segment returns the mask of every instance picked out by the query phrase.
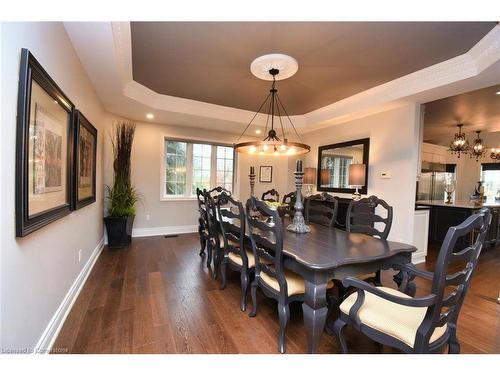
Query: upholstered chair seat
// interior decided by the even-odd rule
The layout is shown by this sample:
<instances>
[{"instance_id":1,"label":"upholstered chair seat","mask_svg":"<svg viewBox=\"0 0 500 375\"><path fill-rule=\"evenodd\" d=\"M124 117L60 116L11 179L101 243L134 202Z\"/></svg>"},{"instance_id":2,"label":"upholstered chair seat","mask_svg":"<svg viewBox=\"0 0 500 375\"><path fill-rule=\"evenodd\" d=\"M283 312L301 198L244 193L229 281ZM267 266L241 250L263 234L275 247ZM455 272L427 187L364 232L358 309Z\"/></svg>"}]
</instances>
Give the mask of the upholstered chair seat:
<instances>
[{"instance_id":1,"label":"upholstered chair seat","mask_svg":"<svg viewBox=\"0 0 500 375\"><path fill-rule=\"evenodd\" d=\"M238 265L242 267L243 263L241 256L237 254L230 252L229 251L228 256L229 260ZM248 261L248 268L252 268L255 267L255 259L252 251L250 250L246 250L247 257Z\"/></svg>"},{"instance_id":2,"label":"upholstered chair seat","mask_svg":"<svg viewBox=\"0 0 500 375\"><path fill-rule=\"evenodd\" d=\"M373 329L391 336L405 343L413 348L417 330L424 319L428 307L414 307L406 306L388 301L369 292L365 292L365 299L359 310L359 317L361 323ZM356 301L359 293L355 292L345 299L340 306L340 309L344 314L349 315L349 311ZM431 336L429 343L433 343L446 333L447 325L436 328ZM385 287L378 287L376 288L395 296L412 299L400 291Z\"/></svg>"},{"instance_id":3,"label":"upholstered chair seat","mask_svg":"<svg viewBox=\"0 0 500 375\"><path fill-rule=\"evenodd\" d=\"M288 296L296 295L305 293L305 286L304 279L299 275L289 270L285 270L284 272L287 282ZM263 282L275 290L279 292L280 290L279 284L276 278L270 276L263 272L260 275ZM332 288L334 285L333 281L329 281L328 288Z\"/></svg>"}]
</instances>

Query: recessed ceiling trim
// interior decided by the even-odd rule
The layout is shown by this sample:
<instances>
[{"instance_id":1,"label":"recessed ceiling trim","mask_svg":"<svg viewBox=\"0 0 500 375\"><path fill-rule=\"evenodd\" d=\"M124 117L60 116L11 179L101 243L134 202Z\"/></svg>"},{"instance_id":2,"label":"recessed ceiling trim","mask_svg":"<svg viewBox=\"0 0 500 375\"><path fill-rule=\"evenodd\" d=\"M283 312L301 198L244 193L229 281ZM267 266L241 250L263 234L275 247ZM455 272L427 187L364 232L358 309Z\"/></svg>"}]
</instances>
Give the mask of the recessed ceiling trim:
<instances>
[{"instance_id":1,"label":"recessed ceiling trim","mask_svg":"<svg viewBox=\"0 0 500 375\"><path fill-rule=\"evenodd\" d=\"M500 61L500 26L497 25L469 51L464 54L367 90L332 104L305 114L293 116L293 121L302 132L310 131L332 124L348 121L357 117L400 105L416 95L477 76L486 69ZM114 69L119 72L121 95L125 98L141 104L152 110L175 114L182 114L200 117L206 117L208 121L219 120L242 125L246 124L252 116L252 112L235 108L159 94L134 81L132 77L131 37L129 22L111 22L113 45L115 49L113 61L103 61L107 64L115 64ZM92 42L79 27L66 27L78 54L92 53ZM111 85L94 78L93 83L98 86ZM257 125L263 125L265 121L264 116L258 116ZM105 107L110 98L102 98ZM80 59L91 63L91 59ZM109 28L101 27L106 33ZM105 92L105 88L95 90ZM104 34L102 38L110 38ZM92 68L86 70L92 73ZM157 112L159 121L161 116ZM192 124L196 127L200 124Z\"/></svg>"}]
</instances>

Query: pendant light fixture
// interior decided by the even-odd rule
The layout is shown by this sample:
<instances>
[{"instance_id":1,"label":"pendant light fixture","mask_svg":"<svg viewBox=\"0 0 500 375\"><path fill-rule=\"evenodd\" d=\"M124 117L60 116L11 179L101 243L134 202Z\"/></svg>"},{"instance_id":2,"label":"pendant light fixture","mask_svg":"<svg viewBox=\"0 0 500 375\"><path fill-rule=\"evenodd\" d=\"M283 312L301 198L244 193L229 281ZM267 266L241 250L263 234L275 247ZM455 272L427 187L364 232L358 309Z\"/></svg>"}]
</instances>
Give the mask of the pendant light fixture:
<instances>
[{"instance_id":1,"label":"pendant light fixture","mask_svg":"<svg viewBox=\"0 0 500 375\"><path fill-rule=\"evenodd\" d=\"M471 158L475 158L477 163L481 158L483 158L486 152L487 152L487 148L484 144L482 138L481 140L480 135L481 131L476 131L477 136L472 146L470 147L469 152Z\"/></svg>"},{"instance_id":2,"label":"pendant light fixture","mask_svg":"<svg viewBox=\"0 0 500 375\"><path fill-rule=\"evenodd\" d=\"M238 143L234 145L235 151L246 154L284 156L304 154L310 152L310 147L302 142L298 133L291 119L283 105L278 95L278 91L276 87L276 80L288 78L297 72L298 66L297 61L290 56L279 54L271 54L262 56L254 60L251 65L251 70L253 74L259 78L266 80L272 80L272 84L268 95L237 140L237 142L242 138L260 112L262 108L268 108L265 131L265 139ZM291 141L287 135L284 124L287 119L291 126L289 133L293 129L293 136L298 141Z\"/></svg>"},{"instance_id":3,"label":"pendant light fixture","mask_svg":"<svg viewBox=\"0 0 500 375\"><path fill-rule=\"evenodd\" d=\"M495 161L497 162L500 161L500 148L492 148L491 151L490 158Z\"/></svg>"},{"instance_id":4,"label":"pendant light fixture","mask_svg":"<svg viewBox=\"0 0 500 375\"><path fill-rule=\"evenodd\" d=\"M461 130L464 124L456 124L459 129L458 133L455 133L454 139L453 140L450 145L449 152L450 150L451 154L456 154L459 159L461 154L466 154L468 153L470 148L469 143L465 137L465 132L464 134Z\"/></svg>"}]
</instances>

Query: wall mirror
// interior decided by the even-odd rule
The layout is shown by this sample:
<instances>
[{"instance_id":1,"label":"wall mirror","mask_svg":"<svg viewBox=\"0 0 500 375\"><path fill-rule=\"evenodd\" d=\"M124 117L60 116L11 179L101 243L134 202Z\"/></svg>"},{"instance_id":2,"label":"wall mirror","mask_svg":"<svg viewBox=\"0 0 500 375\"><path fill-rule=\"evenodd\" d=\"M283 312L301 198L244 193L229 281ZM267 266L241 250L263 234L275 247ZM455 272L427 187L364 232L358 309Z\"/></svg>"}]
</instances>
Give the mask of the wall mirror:
<instances>
[{"instance_id":1,"label":"wall mirror","mask_svg":"<svg viewBox=\"0 0 500 375\"><path fill-rule=\"evenodd\" d=\"M351 141L322 146L319 147L318 152L317 191L339 192L350 193L355 192L355 186L349 185L349 166L352 164L365 164L366 166L363 186L358 189L361 194L367 194L369 162L369 138L365 138Z\"/></svg>"}]
</instances>

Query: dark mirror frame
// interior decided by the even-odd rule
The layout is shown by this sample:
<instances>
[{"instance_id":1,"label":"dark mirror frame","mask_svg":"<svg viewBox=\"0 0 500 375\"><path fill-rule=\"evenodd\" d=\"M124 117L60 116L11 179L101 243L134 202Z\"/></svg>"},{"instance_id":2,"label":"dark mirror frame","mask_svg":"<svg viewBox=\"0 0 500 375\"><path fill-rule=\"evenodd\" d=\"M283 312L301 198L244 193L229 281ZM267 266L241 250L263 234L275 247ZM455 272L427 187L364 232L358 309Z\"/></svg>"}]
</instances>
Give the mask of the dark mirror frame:
<instances>
[{"instance_id":1,"label":"dark mirror frame","mask_svg":"<svg viewBox=\"0 0 500 375\"><path fill-rule=\"evenodd\" d=\"M363 145L363 164L367 165L366 169L365 178L366 184L362 188L358 189L359 193L363 194L367 194L368 183L369 167L369 154L370 138L364 138L351 141L332 144L321 146L318 149L318 155L317 176L316 187L317 191L326 192L353 193L355 192L355 188L333 188L321 187L321 169L322 151L328 149L343 148L356 145Z\"/></svg>"},{"instance_id":2,"label":"dark mirror frame","mask_svg":"<svg viewBox=\"0 0 500 375\"><path fill-rule=\"evenodd\" d=\"M73 156L74 138L74 105L34 57L27 49L21 49L21 57L20 72L18 92L16 148L16 236L22 237L44 226L69 214L72 210L74 190L73 182L74 164ZM67 155L66 164L67 169L65 185L66 184L67 203L47 210L30 217L28 213L29 197L28 193L29 135L29 126L32 80L40 85L46 93L59 102L60 106L68 113Z\"/></svg>"}]
</instances>

